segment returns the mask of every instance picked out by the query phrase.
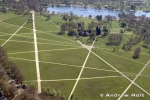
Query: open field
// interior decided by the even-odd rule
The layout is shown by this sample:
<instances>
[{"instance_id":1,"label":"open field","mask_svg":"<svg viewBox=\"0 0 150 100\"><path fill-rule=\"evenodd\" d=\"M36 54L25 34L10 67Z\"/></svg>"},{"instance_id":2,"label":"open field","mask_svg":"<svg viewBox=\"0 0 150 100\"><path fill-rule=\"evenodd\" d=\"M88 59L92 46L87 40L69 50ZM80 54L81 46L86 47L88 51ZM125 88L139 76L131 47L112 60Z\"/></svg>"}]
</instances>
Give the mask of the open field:
<instances>
[{"instance_id":1,"label":"open field","mask_svg":"<svg viewBox=\"0 0 150 100\"><path fill-rule=\"evenodd\" d=\"M107 38L100 38L92 45L95 47L90 50L86 49L93 43L86 44L87 37L83 38L83 41L81 40L86 46L83 47L83 43L82 45L73 38L66 35L56 35L60 30L56 25L46 21L43 17L35 16L35 26L36 30L35 33L33 32L34 28L32 23L25 23L29 16L20 16L14 15L10 13L6 14L0 14L0 20L4 20L0 24L0 43L7 51L10 60L14 61L20 69L23 74L25 79L24 83L30 84L34 84L39 91L39 82L41 88L46 87L51 87L61 91L65 94L65 100L68 100L68 98L71 94L73 92L74 99L81 100L117 100L118 97L106 97L106 93L113 94L122 94L126 90L126 94L139 93L144 94L144 98L140 97L122 97L121 100L150 100L150 87L149 83L150 73L149 75L150 67L150 62L142 72L142 70L147 63L150 59L150 55L148 53L149 49L142 47L142 41L138 44L133 46L131 51L126 52L121 49L123 44L128 41L127 35L129 37L133 34L123 34L123 43L119 46L109 46L105 44L108 41ZM141 49L140 57L137 60L132 58L134 51L136 47L140 47ZM117 21L112 23L112 31L116 32L120 32L120 28ZM96 21L96 19L80 18L79 20L84 21L87 27L88 23L92 21ZM52 22L62 22L61 18L58 16L50 18ZM114 47L119 47L119 51L117 52L112 51ZM36 51L38 54L38 61L37 61L35 53ZM37 78L38 73L40 74L40 82ZM133 79L134 83L127 89L130 84ZM135 80L135 78L140 72L140 75ZM35 50L35 46L37 46L37 51ZM99 96L103 93L103 97ZM39 67L37 66L36 61L39 65ZM38 72L37 68L39 68ZM36 44L35 39L37 42Z\"/></svg>"}]
</instances>

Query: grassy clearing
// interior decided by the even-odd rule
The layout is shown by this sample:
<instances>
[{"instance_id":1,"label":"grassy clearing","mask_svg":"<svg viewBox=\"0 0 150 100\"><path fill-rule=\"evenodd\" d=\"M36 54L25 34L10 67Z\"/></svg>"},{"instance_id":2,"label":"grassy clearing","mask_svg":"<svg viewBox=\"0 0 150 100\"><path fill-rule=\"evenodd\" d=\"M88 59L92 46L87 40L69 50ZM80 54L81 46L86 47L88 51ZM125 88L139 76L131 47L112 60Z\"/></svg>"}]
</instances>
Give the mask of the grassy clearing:
<instances>
[{"instance_id":1,"label":"grassy clearing","mask_svg":"<svg viewBox=\"0 0 150 100\"><path fill-rule=\"evenodd\" d=\"M1 21L17 16L15 15L14 14L9 12L5 13L0 12L0 21Z\"/></svg>"},{"instance_id":2,"label":"grassy clearing","mask_svg":"<svg viewBox=\"0 0 150 100\"><path fill-rule=\"evenodd\" d=\"M9 37L10 39L11 35L7 35L5 36L0 36L0 39L6 41Z\"/></svg>"},{"instance_id":3,"label":"grassy clearing","mask_svg":"<svg viewBox=\"0 0 150 100\"><path fill-rule=\"evenodd\" d=\"M23 26L25 27L33 29L33 23L27 23Z\"/></svg>"},{"instance_id":4,"label":"grassy clearing","mask_svg":"<svg viewBox=\"0 0 150 100\"><path fill-rule=\"evenodd\" d=\"M121 58L122 56L119 54L120 55L118 56L117 57L115 53L113 56L111 52L111 54L106 52L104 52L104 50L99 51L101 52L94 52L97 54L113 66L120 71L125 72L133 73L137 73L141 70L144 65L145 64L140 64L136 62L132 61L122 58ZM120 58L119 56L121 56Z\"/></svg>"},{"instance_id":5,"label":"grassy clearing","mask_svg":"<svg viewBox=\"0 0 150 100\"><path fill-rule=\"evenodd\" d=\"M39 60L49 62L49 61L52 62L66 64L75 65L82 66L87 54L88 54L88 51L85 49L76 49L78 50L72 49L74 50L66 50L62 51L64 50L58 51L43 52L39 52Z\"/></svg>"},{"instance_id":6,"label":"grassy clearing","mask_svg":"<svg viewBox=\"0 0 150 100\"><path fill-rule=\"evenodd\" d=\"M36 29L42 31L58 31L58 28L53 24L47 21L45 21L45 19L39 16L35 16L35 21Z\"/></svg>"},{"instance_id":7,"label":"grassy clearing","mask_svg":"<svg viewBox=\"0 0 150 100\"><path fill-rule=\"evenodd\" d=\"M111 47L109 48L105 48L101 49L99 48L101 51L107 53L111 55L122 57L122 58L131 60L136 61L140 63L144 63L143 64L147 63L148 59L149 61L149 57L148 53L140 54L140 57L137 59L133 59L132 57L134 53L135 52L128 51L130 52L128 52L121 50L117 52L113 52L113 48L115 47ZM93 49L97 52L99 52L99 50L97 49Z\"/></svg>"},{"instance_id":8,"label":"grassy clearing","mask_svg":"<svg viewBox=\"0 0 150 100\"><path fill-rule=\"evenodd\" d=\"M114 100L118 99L116 98L100 97L100 94L102 94L106 95L107 93L111 94L109 93L115 93L113 94L118 93L116 94L120 93L121 94L126 88L129 84L129 80L128 82L125 78L119 77L117 78L110 78L98 79L84 80L80 80L74 93L74 98L79 98L79 100L86 100L84 99L91 100Z\"/></svg>"},{"instance_id":9,"label":"grassy clearing","mask_svg":"<svg viewBox=\"0 0 150 100\"><path fill-rule=\"evenodd\" d=\"M64 65L60 65L47 63L40 63L40 67L41 79L44 80L49 80L64 79L76 79L77 78L81 68L79 66L79 68L71 66Z\"/></svg>"},{"instance_id":10,"label":"grassy clearing","mask_svg":"<svg viewBox=\"0 0 150 100\"><path fill-rule=\"evenodd\" d=\"M6 40L0 40L0 45L2 45L5 41Z\"/></svg>"},{"instance_id":11,"label":"grassy clearing","mask_svg":"<svg viewBox=\"0 0 150 100\"><path fill-rule=\"evenodd\" d=\"M150 80L149 81L150 77L150 76L139 76L137 80L135 82L144 89L148 92L150 93L150 84L149 86Z\"/></svg>"},{"instance_id":12,"label":"grassy clearing","mask_svg":"<svg viewBox=\"0 0 150 100\"><path fill-rule=\"evenodd\" d=\"M54 32L50 32L46 34L47 33L43 33L39 32L41 33L37 32L37 38L39 38L49 40L58 41L63 43L64 42L73 44L78 45L79 45L76 41L72 39L73 40L70 39L65 38L67 37L63 37L59 35L55 35L57 34Z\"/></svg>"},{"instance_id":13,"label":"grassy clearing","mask_svg":"<svg viewBox=\"0 0 150 100\"><path fill-rule=\"evenodd\" d=\"M149 100L150 97L144 92L136 86L134 85L132 85L128 91L127 90L126 95L128 95L128 97L124 97L120 100ZM141 95L139 94L144 94L144 97L138 97L137 97L133 94L136 94L138 96L138 94Z\"/></svg>"},{"instance_id":14,"label":"grassy clearing","mask_svg":"<svg viewBox=\"0 0 150 100\"><path fill-rule=\"evenodd\" d=\"M18 67L21 71L25 79L25 81L37 80L36 71L35 63L33 60L33 62L21 60L10 59L11 61L15 61L14 62Z\"/></svg>"},{"instance_id":15,"label":"grassy clearing","mask_svg":"<svg viewBox=\"0 0 150 100\"><path fill-rule=\"evenodd\" d=\"M25 53L13 54L9 54L8 52L8 55L9 57L18 58L26 59L35 60L35 56L34 52L29 52L31 53Z\"/></svg>"},{"instance_id":16,"label":"grassy clearing","mask_svg":"<svg viewBox=\"0 0 150 100\"><path fill-rule=\"evenodd\" d=\"M73 46L57 45L45 44L38 44L38 50L50 50L59 49L63 49L74 48L78 48Z\"/></svg>"},{"instance_id":17,"label":"grassy clearing","mask_svg":"<svg viewBox=\"0 0 150 100\"><path fill-rule=\"evenodd\" d=\"M64 92L65 98L65 100L67 100L67 98L68 98L73 86L75 82L76 81L58 81L56 82L44 82L40 83L42 84L42 87L51 87L57 89L55 90L60 90L63 94Z\"/></svg>"},{"instance_id":18,"label":"grassy clearing","mask_svg":"<svg viewBox=\"0 0 150 100\"><path fill-rule=\"evenodd\" d=\"M18 16L5 20L4 21L4 22L11 23L12 24L21 26L27 21L28 17L29 16Z\"/></svg>"},{"instance_id":19,"label":"grassy clearing","mask_svg":"<svg viewBox=\"0 0 150 100\"><path fill-rule=\"evenodd\" d=\"M33 42L34 41L33 37L29 38L31 37L28 38L28 37L17 36L15 36L10 39L13 40L19 41L22 42L20 41Z\"/></svg>"},{"instance_id":20,"label":"grassy clearing","mask_svg":"<svg viewBox=\"0 0 150 100\"><path fill-rule=\"evenodd\" d=\"M98 58L94 55L92 54L90 54L90 55L85 66L88 67L92 68L96 68L108 70L114 70L112 68Z\"/></svg>"},{"instance_id":21,"label":"grassy clearing","mask_svg":"<svg viewBox=\"0 0 150 100\"><path fill-rule=\"evenodd\" d=\"M18 42L8 41L10 42L7 42L4 46L4 47L7 51L8 53L19 52L33 51L34 51L34 44L32 43Z\"/></svg>"},{"instance_id":22,"label":"grassy clearing","mask_svg":"<svg viewBox=\"0 0 150 100\"><path fill-rule=\"evenodd\" d=\"M149 64L142 73L144 75L150 75L150 72L149 74L150 70L150 64Z\"/></svg>"},{"instance_id":23,"label":"grassy clearing","mask_svg":"<svg viewBox=\"0 0 150 100\"><path fill-rule=\"evenodd\" d=\"M1 22L0 23L0 32L2 32L10 34L15 33L13 32L18 31L16 30L20 27L12 26L12 25Z\"/></svg>"},{"instance_id":24,"label":"grassy clearing","mask_svg":"<svg viewBox=\"0 0 150 100\"><path fill-rule=\"evenodd\" d=\"M20 30L19 31L17 34L26 33L32 33L33 31L29 29L23 28Z\"/></svg>"},{"instance_id":25,"label":"grassy clearing","mask_svg":"<svg viewBox=\"0 0 150 100\"><path fill-rule=\"evenodd\" d=\"M89 69L84 69L84 70L81 77L84 78L96 77L100 77L111 76L122 76L117 72L113 72L101 70Z\"/></svg>"}]
</instances>

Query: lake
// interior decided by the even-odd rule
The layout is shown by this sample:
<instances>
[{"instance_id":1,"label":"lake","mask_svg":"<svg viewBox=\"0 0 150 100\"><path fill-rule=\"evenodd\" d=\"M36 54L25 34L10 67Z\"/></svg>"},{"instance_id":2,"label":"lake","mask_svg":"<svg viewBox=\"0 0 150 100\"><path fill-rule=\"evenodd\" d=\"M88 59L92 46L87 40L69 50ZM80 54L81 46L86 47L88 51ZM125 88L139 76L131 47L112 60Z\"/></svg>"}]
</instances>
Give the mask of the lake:
<instances>
[{"instance_id":1,"label":"lake","mask_svg":"<svg viewBox=\"0 0 150 100\"><path fill-rule=\"evenodd\" d=\"M73 14L75 14L79 16L83 15L81 16L85 17L91 15L93 16L91 17L94 17L98 15L102 15L104 19L104 16L108 15L115 16L117 17L115 18L118 18L118 14L121 12L124 12L128 14L131 13L135 14L135 16L140 16L144 14L145 15L147 16L145 17L150 17L150 12L137 11L133 12L127 11L110 10L105 9L101 9L89 8L91 7L86 8L78 6L73 6L69 7L65 6L58 7L54 6L55 7L50 6L47 8L47 12L48 11L52 13L54 11L55 13L59 13L57 12L62 13L66 13L73 12Z\"/></svg>"}]
</instances>

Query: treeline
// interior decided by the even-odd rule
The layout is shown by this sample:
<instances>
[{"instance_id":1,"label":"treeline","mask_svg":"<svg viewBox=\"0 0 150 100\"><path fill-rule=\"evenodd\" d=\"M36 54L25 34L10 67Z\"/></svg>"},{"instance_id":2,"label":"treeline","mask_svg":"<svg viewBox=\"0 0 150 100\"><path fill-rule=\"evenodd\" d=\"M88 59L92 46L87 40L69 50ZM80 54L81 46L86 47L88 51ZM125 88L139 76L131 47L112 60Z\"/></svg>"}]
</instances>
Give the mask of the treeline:
<instances>
[{"instance_id":1,"label":"treeline","mask_svg":"<svg viewBox=\"0 0 150 100\"><path fill-rule=\"evenodd\" d=\"M4 47L0 47L0 87L4 93L4 97L5 96L9 99L13 99L15 97L17 89L15 86L16 85L9 85L9 81L11 80L15 80L15 83L18 84L22 84L24 79L24 78L21 72L17 66L14 64L16 63L14 63L8 59L7 53L5 49L2 48Z\"/></svg>"}]
</instances>

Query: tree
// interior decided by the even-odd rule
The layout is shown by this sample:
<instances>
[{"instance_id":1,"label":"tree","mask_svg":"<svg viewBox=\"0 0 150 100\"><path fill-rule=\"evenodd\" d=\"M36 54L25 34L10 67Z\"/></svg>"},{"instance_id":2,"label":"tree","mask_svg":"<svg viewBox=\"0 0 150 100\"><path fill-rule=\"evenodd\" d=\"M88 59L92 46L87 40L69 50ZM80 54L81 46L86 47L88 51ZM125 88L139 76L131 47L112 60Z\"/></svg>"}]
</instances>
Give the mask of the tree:
<instances>
[{"instance_id":1,"label":"tree","mask_svg":"<svg viewBox=\"0 0 150 100\"><path fill-rule=\"evenodd\" d=\"M6 13L6 8L4 7L2 7L1 12Z\"/></svg>"},{"instance_id":2,"label":"tree","mask_svg":"<svg viewBox=\"0 0 150 100\"><path fill-rule=\"evenodd\" d=\"M122 49L126 51L131 51L132 47L131 43L129 42L125 44L124 43Z\"/></svg>"},{"instance_id":3,"label":"tree","mask_svg":"<svg viewBox=\"0 0 150 100\"><path fill-rule=\"evenodd\" d=\"M136 59L139 58L139 55L141 51L140 47L136 48L134 53L132 57L132 58Z\"/></svg>"},{"instance_id":4,"label":"tree","mask_svg":"<svg viewBox=\"0 0 150 100\"><path fill-rule=\"evenodd\" d=\"M96 18L99 22L100 21L102 20L102 15L97 15Z\"/></svg>"},{"instance_id":5,"label":"tree","mask_svg":"<svg viewBox=\"0 0 150 100\"><path fill-rule=\"evenodd\" d=\"M90 20L92 17L92 15L89 15Z\"/></svg>"},{"instance_id":6,"label":"tree","mask_svg":"<svg viewBox=\"0 0 150 100\"><path fill-rule=\"evenodd\" d=\"M67 26L64 22L61 26L61 32L66 32L67 28Z\"/></svg>"}]
</instances>

